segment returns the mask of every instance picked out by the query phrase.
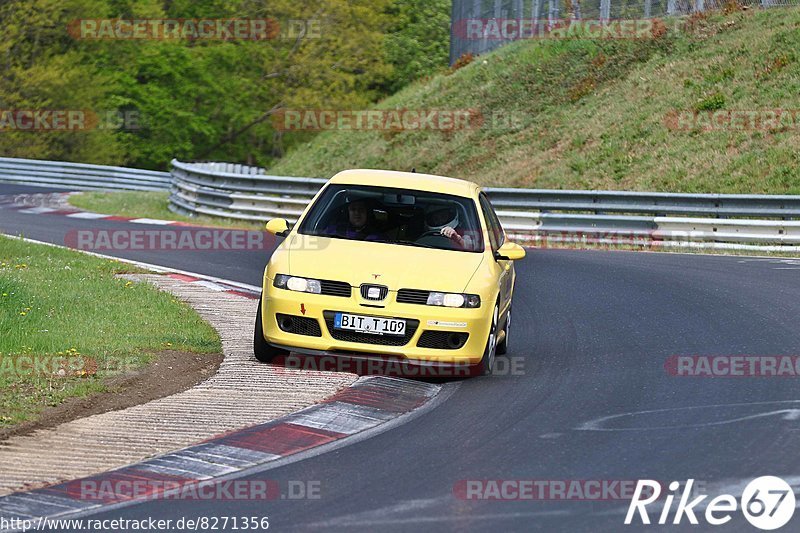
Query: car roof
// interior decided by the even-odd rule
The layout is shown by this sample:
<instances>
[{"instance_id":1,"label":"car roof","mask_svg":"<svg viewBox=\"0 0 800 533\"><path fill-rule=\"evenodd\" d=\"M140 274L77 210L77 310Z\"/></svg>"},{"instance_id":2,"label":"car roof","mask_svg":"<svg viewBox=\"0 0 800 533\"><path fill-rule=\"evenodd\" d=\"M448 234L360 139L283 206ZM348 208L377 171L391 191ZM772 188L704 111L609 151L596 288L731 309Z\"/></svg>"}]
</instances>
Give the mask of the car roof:
<instances>
[{"instance_id":1,"label":"car roof","mask_svg":"<svg viewBox=\"0 0 800 533\"><path fill-rule=\"evenodd\" d=\"M453 178L426 174L383 170L361 169L353 169L340 172L330 179L330 183L335 184L368 185L401 188L431 192L439 192L452 195L472 198L478 185L469 181Z\"/></svg>"}]
</instances>

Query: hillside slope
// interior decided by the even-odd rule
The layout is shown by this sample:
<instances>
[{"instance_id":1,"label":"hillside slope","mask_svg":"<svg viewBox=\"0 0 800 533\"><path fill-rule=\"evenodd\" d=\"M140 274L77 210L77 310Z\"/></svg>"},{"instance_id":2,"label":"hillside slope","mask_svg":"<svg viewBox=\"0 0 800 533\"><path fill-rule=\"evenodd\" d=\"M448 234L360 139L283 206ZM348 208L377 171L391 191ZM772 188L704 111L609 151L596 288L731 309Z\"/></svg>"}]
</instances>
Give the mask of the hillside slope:
<instances>
[{"instance_id":1,"label":"hillside slope","mask_svg":"<svg viewBox=\"0 0 800 533\"><path fill-rule=\"evenodd\" d=\"M631 40L542 40L517 42L485 56L460 69L411 86L379 104L377 109L479 109L484 116L512 118L512 127L487 126L451 132L435 131L329 131L298 147L269 170L273 175L328 176L342 169L357 167L407 169L471 179L485 185L522 187L754 193L800 193L800 115L782 114L782 122L770 128L738 115L733 127L712 130L675 120L675 110L706 117L715 111L800 110L800 9L770 9L692 17L680 32L672 29L656 38Z\"/></svg>"}]
</instances>

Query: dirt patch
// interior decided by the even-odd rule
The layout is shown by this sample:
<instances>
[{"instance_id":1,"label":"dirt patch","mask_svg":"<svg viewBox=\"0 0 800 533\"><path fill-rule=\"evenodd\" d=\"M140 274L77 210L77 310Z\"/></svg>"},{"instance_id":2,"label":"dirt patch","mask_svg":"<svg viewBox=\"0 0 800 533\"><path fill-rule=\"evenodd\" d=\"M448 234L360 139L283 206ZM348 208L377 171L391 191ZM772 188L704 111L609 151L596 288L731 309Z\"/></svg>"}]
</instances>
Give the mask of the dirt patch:
<instances>
[{"instance_id":1,"label":"dirt patch","mask_svg":"<svg viewBox=\"0 0 800 533\"><path fill-rule=\"evenodd\" d=\"M0 429L0 442L14 436L28 434L36 430L54 427L63 423L93 415L123 409L182 392L204 381L215 374L223 359L223 354L199 354L175 351L163 351L156 354L155 360L141 370L107 378L104 383L106 391L82 398L71 398L57 406L45 409L35 420L25 422L9 428Z\"/></svg>"}]
</instances>

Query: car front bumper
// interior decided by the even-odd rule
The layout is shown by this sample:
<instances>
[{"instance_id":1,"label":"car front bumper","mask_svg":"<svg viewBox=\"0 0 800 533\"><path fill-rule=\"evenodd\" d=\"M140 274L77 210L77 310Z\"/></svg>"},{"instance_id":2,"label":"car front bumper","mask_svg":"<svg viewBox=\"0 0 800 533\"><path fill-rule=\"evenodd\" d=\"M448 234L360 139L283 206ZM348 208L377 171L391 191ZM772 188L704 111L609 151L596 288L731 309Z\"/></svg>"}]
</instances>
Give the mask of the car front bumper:
<instances>
[{"instance_id":1,"label":"car front bumper","mask_svg":"<svg viewBox=\"0 0 800 533\"><path fill-rule=\"evenodd\" d=\"M463 365L479 363L483 355L490 327L493 308L484 302L481 307L474 309L441 307L395 302L396 293L391 291L380 307L363 302L355 289L350 298L297 292L276 288L267 277L262 298L262 314L264 337L268 343L306 354L321 355L337 355L354 354L364 356L394 357L420 363L441 363ZM334 330L332 316L337 312L376 317L407 319L407 334L403 338L365 334L349 334ZM463 345L456 349L429 346L431 338L446 339L451 333L468 335ZM279 326L278 315L293 317L312 327L303 329L307 334L285 331ZM427 346L420 346L420 340L425 332L440 332L426 334ZM316 321L318 330L306 320ZM411 330L415 320L417 325Z\"/></svg>"}]
</instances>

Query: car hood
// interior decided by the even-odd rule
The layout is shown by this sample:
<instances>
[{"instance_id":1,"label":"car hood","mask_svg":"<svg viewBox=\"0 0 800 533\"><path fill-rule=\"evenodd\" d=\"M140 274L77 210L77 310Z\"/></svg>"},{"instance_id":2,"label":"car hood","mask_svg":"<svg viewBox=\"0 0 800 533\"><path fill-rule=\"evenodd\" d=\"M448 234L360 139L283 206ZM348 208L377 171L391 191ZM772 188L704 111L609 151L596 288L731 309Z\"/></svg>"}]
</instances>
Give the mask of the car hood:
<instances>
[{"instance_id":1,"label":"car hood","mask_svg":"<svg viewBox=\"0 0 800 533\"><path fill-rule=\"evenodd\" d=\"M288 255L289 275L346 282L356 287L366 283L384 285L393 291L403 288L431 290L462 293L484 258L484 254L458 251L440 250L402 245L359 241L293 234L284 244Z\"/></svg>"}]
</instances>

